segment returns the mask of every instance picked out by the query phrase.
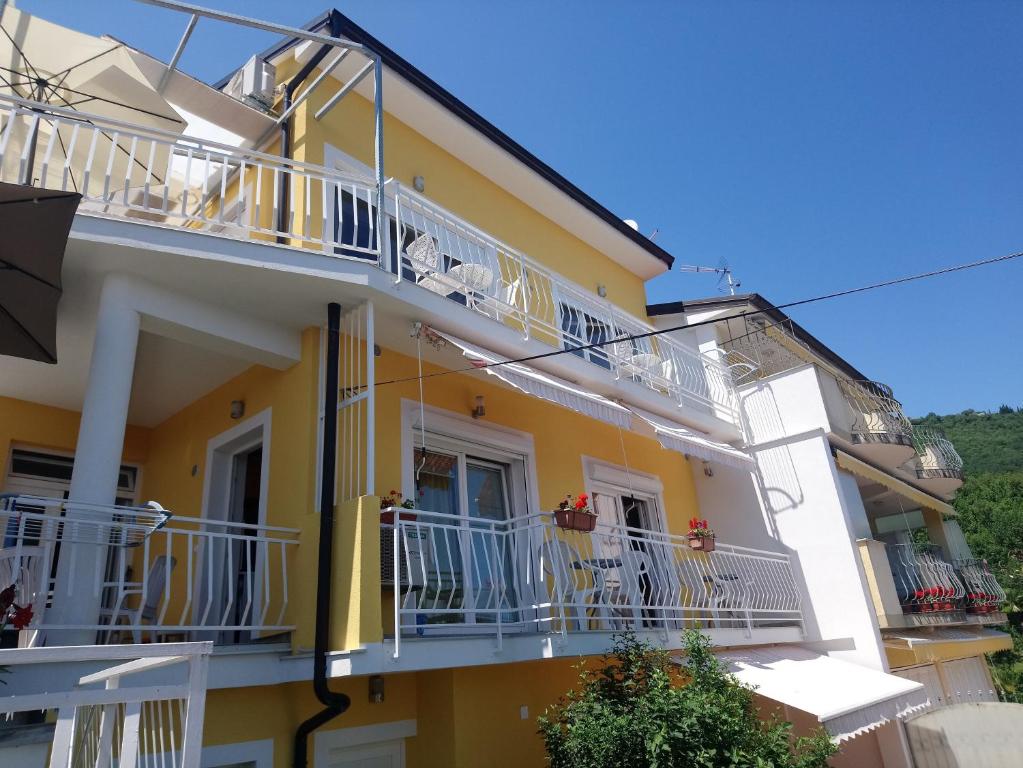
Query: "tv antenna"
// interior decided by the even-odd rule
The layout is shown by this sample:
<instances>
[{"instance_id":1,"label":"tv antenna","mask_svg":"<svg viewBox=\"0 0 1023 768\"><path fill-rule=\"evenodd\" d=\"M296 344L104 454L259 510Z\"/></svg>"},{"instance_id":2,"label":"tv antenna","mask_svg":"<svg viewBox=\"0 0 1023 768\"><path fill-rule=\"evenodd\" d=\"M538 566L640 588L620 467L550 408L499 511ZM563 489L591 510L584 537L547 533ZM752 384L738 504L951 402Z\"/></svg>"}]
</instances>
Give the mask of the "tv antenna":
<instances>
[{"instance_id":1,"label":"tv antenna","mask_svg":"<svg viewBox=\"0 0 1023 768\"><path fill-rule=\"evenodd\" d=\"M721 285L723 281L727 284L727 289L730 295L735 296L737 288L741 287L741 282L736 279L733 272L727 262L722 260L718 267L713 267L693 265L680 265L679 271L687 273L713 273L719 275L718 284L718 289L721 290Z\"/></svg>"}]
</instances>

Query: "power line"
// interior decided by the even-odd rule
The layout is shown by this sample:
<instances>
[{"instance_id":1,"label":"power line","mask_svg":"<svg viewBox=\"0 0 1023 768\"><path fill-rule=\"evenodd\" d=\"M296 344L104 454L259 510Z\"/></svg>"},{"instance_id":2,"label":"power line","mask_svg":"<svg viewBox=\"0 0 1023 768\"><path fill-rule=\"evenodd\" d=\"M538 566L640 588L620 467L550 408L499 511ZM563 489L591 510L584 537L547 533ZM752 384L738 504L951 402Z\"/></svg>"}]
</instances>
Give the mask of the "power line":
<instances>
[{"instance_id":1,"label":"power line","mask_svg":"<svg viewBox=\"0 0 1023 768\"><path fill-rule=\"evenodd\" d=\"M572 346L528 356L490 363L486 363L414 376L375 382L376 387L404 383L460 373L466 373L518 363L525 363L566 354L574 354L581 351L600 348L612 344L654 337L667 333L691 329L719 322L722 318L713 318L694 323L635 334L629 334L606 340L583 345ZM768 308L742 312L732 317L743 318L842 297L980 267L1009 261L1023 257L1023 251L915 274L772 306Z\"/></svg>"}]
</instances>

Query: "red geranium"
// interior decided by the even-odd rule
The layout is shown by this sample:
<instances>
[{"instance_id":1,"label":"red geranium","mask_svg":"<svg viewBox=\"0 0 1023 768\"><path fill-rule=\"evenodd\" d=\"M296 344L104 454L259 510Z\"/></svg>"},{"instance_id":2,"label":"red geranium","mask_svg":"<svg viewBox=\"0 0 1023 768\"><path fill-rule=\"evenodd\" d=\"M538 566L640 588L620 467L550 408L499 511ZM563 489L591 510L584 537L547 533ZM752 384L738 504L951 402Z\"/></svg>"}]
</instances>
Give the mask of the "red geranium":
<instances>
[{"instance_id":1,"label":"red geranium","mask_svg":"<svg viewBox=\"0 0 1023 768\"><path fill-rule=\"evenodd\" d=\"M24 606L15 606L11 616L11 623L16 630L24 630L31 622L34 614L31 603Z\"/></svg>"}]
</instances>

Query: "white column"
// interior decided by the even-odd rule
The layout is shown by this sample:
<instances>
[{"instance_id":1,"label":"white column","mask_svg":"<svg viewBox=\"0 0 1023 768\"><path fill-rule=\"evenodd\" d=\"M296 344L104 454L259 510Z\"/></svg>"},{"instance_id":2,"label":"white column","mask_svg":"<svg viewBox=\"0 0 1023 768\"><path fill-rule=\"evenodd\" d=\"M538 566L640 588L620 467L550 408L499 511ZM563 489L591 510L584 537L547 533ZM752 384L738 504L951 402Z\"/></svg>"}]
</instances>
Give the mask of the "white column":
<instances>
[{"instance_id":1,"label":"white column","mask_svg":"<svg viewBox=\"0 0 1023 768\"><path fill-rule=\"evenodd\" d=\"M140 322L139 314L127 300L127 286L116 276L108 276L102 289L88 381L82 411L68 501L107 505L114 504L121 462L132 383ZM61 547L52 607L47 624L77 625L97 623L101 594L100 584L105 566L106 547L69 542ZM93 630L53 630L48 634L47 645L93 644L95 635ZM67 514L73 516L75 511L72 503Z\"/></svg>"}]
</instances>

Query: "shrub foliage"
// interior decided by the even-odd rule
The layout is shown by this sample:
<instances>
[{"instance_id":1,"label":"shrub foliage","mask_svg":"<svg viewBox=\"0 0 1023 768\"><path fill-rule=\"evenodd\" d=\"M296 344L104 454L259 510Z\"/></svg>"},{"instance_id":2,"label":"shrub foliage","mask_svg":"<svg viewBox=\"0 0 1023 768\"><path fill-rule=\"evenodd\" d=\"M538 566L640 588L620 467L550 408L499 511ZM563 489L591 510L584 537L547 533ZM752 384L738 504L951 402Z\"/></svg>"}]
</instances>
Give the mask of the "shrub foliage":
<instances>
[{"instance_id":1,"label":"shrub foliage","mask_svg":"<svg viewBox=\"0 0 1023 768\"><path fill-rule=\"evenodd\" d=\"M630 632L616 636L612 649L602 656L598 668L580 670L579 685L539 718L539 731L545 743L549 765L553 768L823 768L836 749L822 729L809 737L793 737L791 724L774 717L759 719L753 689L736 681L712 652L709 638L692 629L683 636L687 662L683 671L675 668L668 654L636 639Z\"/></svg>"}]
</instances>

